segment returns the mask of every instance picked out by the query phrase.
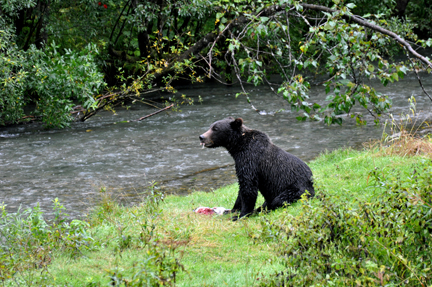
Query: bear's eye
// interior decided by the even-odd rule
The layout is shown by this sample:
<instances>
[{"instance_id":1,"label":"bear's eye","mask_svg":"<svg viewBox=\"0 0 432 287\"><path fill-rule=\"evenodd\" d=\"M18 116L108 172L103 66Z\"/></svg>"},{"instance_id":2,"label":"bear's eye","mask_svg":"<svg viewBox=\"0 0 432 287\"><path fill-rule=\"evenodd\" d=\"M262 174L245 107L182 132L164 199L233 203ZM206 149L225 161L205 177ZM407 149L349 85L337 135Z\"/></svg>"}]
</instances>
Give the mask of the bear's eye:
<instances>
[{"instance_id":1,"label":"bear's eye","mask_svg":"<svg viewBox=\"0 0 432 287\"><path fill-rule=\"evenodd\" d=\"M213 128L213 131L218 131L218 129L215 125Z\"/></svg>"}]
</instances>

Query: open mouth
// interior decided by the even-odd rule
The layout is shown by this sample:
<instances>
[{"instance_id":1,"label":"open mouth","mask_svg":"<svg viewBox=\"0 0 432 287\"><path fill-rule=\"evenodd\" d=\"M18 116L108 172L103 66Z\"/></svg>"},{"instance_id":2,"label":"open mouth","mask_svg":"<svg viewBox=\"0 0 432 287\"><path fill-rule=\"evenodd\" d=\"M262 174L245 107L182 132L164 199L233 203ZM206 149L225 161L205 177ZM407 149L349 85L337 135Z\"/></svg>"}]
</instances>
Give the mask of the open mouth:
<instances>
[{"instance_id":1,"label":"open mouth","mask_svg":"<svg viewBox=\"0 0 432 287\"><path fill-rule=\"evenodd\" d=\"M208 143L202 142L200 144L202 147L203 150L205 147L211 147L212 145L212 143Z\"/></svg>"}]
</instances>

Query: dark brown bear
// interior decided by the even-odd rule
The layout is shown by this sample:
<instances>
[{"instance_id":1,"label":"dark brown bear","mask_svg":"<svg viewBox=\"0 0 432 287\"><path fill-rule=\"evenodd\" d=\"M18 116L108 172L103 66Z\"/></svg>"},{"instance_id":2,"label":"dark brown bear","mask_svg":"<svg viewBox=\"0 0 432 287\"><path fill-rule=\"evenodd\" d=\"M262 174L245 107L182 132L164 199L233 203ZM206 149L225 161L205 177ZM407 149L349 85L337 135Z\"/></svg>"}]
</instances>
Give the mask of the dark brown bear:
<instances>
[{"instance_id":1,"label":"dark brown bear","mask_svg":"<svg viewBox=\"0 0 432 287\"><path fill-rule=\"evenodd\" d=\"M307 190L309 198L315 195L312 179L312 173L308 165L295 156L274 145L265 133L255 130L250 129L243 125L243 120L240 118L235 119L231 117L213 123L208 131L199 136L202 146L210 148L221 147L225 147L234 159L236 171L240 188L237 199L231 212L240 211L240 215L232 218L236 220L240 217L249 216L254 210L259 190L265 199L264 205L256 210L258 212L262 210L273 210L300 199L301 195Z\"/></svg>"}]
</instances>

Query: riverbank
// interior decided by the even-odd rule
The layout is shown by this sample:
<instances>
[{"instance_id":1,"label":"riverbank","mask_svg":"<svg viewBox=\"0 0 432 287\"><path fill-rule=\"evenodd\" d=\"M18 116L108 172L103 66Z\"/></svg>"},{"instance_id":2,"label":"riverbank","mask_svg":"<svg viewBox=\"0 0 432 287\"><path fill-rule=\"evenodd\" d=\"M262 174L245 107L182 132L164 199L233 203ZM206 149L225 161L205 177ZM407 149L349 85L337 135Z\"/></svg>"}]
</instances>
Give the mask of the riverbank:
<instances>
[{"instance_id":1,"label":"riverbank","mask_svg":"<svg viewBox=\"0 0 432 287\"><path fill-rule=\"evenodd\" d=\"M167 285L190 286L275 286L285 281L298 286L341 284L350 285L378 285L406 283L409 287L432 283L432 254L430 250L432 210L431 202L432 172L431 153L422 154L420 150L400 154L397 143L385 148L380 145L361 151L345 149L323 154L309 164L314 174L317 196L311 200L298 202L287 208L233 222L227 216L196 215L191 209L202 206L231 208L237 195L238 186L232 185L209 192L194 192L187 196L164 196L155 188L151 189L141 205L127 208L119 206L102 193L102 204L84 221L63 222L61 203L55 203L56 221L46 224L38 210L28 211L17 217L3 212L1 226L0 282L6 286L30 285L93 286L150 286ZM428 147L432 142L423 138L422 143ZM256 204L264 202L261 196Z\"/></svg>"}]
</instances>

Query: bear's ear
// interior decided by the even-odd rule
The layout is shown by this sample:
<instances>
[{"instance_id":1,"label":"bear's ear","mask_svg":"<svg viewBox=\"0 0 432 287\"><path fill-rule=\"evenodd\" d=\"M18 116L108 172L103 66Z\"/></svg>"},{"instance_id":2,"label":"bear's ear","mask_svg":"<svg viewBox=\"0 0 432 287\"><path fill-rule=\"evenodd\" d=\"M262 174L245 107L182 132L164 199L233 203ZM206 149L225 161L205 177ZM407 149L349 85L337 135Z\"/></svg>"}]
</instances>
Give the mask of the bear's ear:
<instances>
[{"instance_id":1,"label":"bear's ear","mask_svg":"<svg viewBox=\"0 0 432 287\"><path fill-rule=\"evenodd\" d=\"M231 123L231 127L235 130L236 130L240 129L243 123L243 122L242 118L238 118L236 119L232 122Z\"/></svg>"}]
</instances>

